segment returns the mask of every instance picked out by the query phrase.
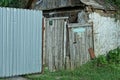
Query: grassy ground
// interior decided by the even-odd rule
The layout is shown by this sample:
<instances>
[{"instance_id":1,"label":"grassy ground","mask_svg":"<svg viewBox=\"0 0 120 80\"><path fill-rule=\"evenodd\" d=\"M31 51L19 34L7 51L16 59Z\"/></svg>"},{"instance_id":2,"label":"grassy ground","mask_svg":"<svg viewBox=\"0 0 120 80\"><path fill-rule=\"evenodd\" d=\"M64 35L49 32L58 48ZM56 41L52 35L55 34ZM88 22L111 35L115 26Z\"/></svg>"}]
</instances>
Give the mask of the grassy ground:
<instances>
[{"instance_id":1,"label":"grassy ground","mask_svg":"<svg viewBox=\"0 0 120 80\"><path fill-rule=\"evenodd\" d=\"M73 71L69 71L65 70L65 71L52 72L52 73L46 70L44 73L36 76L34 75L28 75L27 77L31 79L32 80L120 80L120 72L119 68L112 67L107 65L107 66L102 67L92 66L94 65L90 62Z\"/></svg>"}]
</instances>

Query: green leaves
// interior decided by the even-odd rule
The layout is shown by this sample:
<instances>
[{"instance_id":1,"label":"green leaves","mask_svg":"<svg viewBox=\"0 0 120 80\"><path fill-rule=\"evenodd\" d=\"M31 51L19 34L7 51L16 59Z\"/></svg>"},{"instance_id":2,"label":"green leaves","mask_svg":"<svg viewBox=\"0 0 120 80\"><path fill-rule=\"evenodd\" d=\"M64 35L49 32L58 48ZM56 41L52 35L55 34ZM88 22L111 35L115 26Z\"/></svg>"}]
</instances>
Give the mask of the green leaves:
<instances>
[{"instance_id":1,"label":"green leaves","mask_svg":"<svg viewBox=\"0 0 120 80\"><path fill-rule=\"evenodd\" d=\"M116 66L120 65L120 48L119 47L115 49L109 51L107 55L101 55L96 58L93 60L93 64L99 66L111 65L115 65Z\"/></svg>"},{"instance_id":2,"label":"green leaves","mask_svg":"<svg viewBox=\"0 0 120 80\"><path fill-rule=\"evenodd\" d=\"M0 6L5 7L9 7L20 8L24 8L27 2L26 0L0 0Z\"/></svg>"},{"instance_id":3,"label":"green leaves","mask_svg":"<svg viewBox=\"0 0 120 80\"><path fill-rule=\"evenodd\" d=\"M9 3L12 3L10 2L14 0L1 0L0 2L0 6L5 7L9 5Z\"/></svg>"},{"instance_id":4,"label":"green leaves","mask_svg":"<svg viewBox=\"0 0 120 80\"><path fill-rule=\"evenodd\" d=\"M120 9L120 0L106 0L106 1L119 7Z\"/></svg>"},{"instance_id":5,"label":"green leaves","mask_svg":"<svg viewBox=\"0 0 120 80\"><path fill-rule=\"evenodd\" d=\"M120 63L120 48L119 47L117 48L112 50L111 49L107 55L107 59L109 63L113 63L118 64Z\"/></svg>"},{"instance_id":6,"label":"green leaves","mask_svg":"<svg viewBox=\"0 0 120 80\"><path fill-rule=\"evenodd\" d=\"M108 64L107 59L105 55L101 55L99 56L93 60L94 64L98 66L104 66Z\"/></svg>"}]
</instances>

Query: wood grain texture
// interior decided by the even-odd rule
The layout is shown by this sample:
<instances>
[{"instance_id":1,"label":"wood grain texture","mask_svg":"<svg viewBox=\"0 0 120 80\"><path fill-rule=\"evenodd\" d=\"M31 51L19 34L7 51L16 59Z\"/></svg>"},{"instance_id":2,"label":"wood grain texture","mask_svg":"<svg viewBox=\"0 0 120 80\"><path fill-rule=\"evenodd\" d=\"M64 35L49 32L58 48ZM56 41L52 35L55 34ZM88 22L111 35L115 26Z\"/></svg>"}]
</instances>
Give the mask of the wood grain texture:
<instances>
[{"instance_id":1,"label":"wood grain texture","mask_svg":"<svg viewBox=\"0 0 120 80\"><path fill-rule=\"evenodd\" d=\"M51 72L66 69L70 69L72 70L79 67L83 64L87 62L90 58L88 50L89 48L93 48L93 37L91 24L89 25L84 24L86 25L74 24L70 24L69 26L71 27L66 26L67 24L67 23L64 19L66 18L50 18L46 19L45 38L45 53L46 59L45 59L46 64ZM72 27L71 25L72 25L74 26Z\"/></svg>"},{"instance_id":2,"label":"wood grain texture","mask_svg":"<svg viewBox=\"0 0 120 80\"><path fill-rule=\"evenodd\" d=\"M65 18L47 18L46 22L46 26L45 33L46 33L45 38L46 38L45 43L45 47L46 51L45 49L46 59L46 65L47 65L49 70L52 72L57 70L61 70L65 68L66 48L66 32L65 28L66 30L66 25L64 19L67 19Z\"/></svg>"},{"instance_id":3,"label":"wood grain texture","mask_svg":"<svg viewBox=\"0 0 120 80\"><path fill-rule=\"evenodd\" d=\"M83 25L77 24L73 23L75 24L70 24L69 27L69 41L70 53L70 57L71 69L75 69L73 68L81 67L79 66L85 63L89 60L90 60L90 58L88 50L89 48L93 48L92 30L91 23L89 26L88 24L86 25L87 24Z\"/></svg>"}]
</instances>

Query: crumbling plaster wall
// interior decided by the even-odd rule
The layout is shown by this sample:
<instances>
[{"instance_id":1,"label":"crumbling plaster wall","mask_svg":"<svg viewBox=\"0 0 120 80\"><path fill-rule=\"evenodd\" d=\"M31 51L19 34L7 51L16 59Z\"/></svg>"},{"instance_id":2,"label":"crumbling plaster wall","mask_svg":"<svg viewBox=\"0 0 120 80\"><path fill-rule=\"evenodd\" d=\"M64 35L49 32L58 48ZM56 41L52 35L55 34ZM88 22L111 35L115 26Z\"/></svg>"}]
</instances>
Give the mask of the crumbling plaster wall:
<instances>
[{"instance_id":1,"label":"crumbling plaster wall","mask_svg":"<svg viewBox=\"0 0 120 80\"><path fill-rule=\"evenodd\" d=\"M89 17L90 21L89 19L90 23L92 20L93 24L93 28L94 42L94 51L96 56L100 55L105 54L110 50L115 48L119 46L120 46L120 22L118 19L116 22L115 18L108 17L108 16L106 17L102 15L100 15L100 14L96 12L93 12L89 14Z\"/></svg>"}]
</instances>

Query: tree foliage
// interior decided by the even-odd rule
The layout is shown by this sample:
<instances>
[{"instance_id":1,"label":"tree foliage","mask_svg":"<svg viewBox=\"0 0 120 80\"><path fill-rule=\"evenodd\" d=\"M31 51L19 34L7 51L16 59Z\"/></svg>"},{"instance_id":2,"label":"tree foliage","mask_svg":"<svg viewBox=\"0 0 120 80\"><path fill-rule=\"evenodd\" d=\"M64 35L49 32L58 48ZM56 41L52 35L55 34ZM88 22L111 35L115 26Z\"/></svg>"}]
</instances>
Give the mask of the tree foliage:
<instances>
[{"instance_id":1,"label":"tree foliage","mask_svg":"<svg viewBox=\"0 0 120 80\"><path fill-rule=\"evenodd\" d=\"M0 6L5 7L11 7L20 8L24 8L27 2L27 0L0 0Z\"/></svg>"},{"instance_id":2,"label":"tree foliage","mask_svg":"<svg viewBox=\"0 0 120 80\"><path fill-rule=\"evenodd\" d=\"M9 5L13 0L0 0L0 6L3 6L4 7Z\"/></svg>"},{"instance_id":3,"label":"tree foliage","mask_svg":"<svg viewBox=\"0 0 120 80\"><path fill-rule=\"evenodd\" d=\"M107 0L108 2L113 4L117 6L119 9L120 7L120 0Z\"/></svg>"}]
</instances>

